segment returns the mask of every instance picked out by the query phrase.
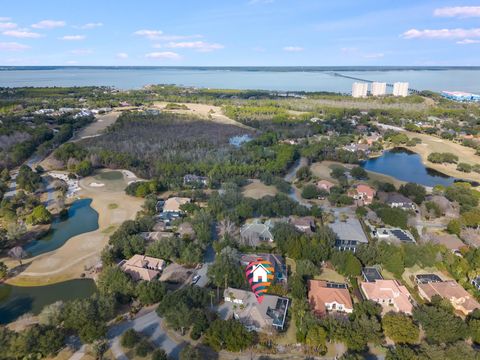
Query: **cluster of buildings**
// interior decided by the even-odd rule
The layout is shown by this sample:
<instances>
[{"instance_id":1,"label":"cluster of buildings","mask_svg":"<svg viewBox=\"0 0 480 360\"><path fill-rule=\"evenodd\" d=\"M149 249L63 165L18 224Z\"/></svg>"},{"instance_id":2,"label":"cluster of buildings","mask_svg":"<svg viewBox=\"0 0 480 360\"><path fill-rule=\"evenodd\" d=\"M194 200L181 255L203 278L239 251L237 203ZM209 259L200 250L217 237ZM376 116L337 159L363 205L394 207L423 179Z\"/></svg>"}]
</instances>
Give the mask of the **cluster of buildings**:
<instances>
[{"instance_id":1,"label":"cluster of buildings","mask_svg":"<svg viewBox=\"0 0 480 360\"><path fill-rule=\"evenodd\" d=\"M461 102L479 102L480 100L480 95L470 93L466 92L456 91L442 91L441 94L443 97L454 101Z\"/></svg>"},{"instance_id":2,"label":"cluster of buildings","mask_svg":"<svg viewBox=\"0 0 480 360\"><path fill-rule=\"evenodd\" d=\"M357 98L367 97L369 90L369 83L363 82L354 82L352 86L352 97ZM395 82L393 86L392 96L396 96L404 97L408 96L409 90L409 82ZM372 82L371 87L370 94L373 96L383 96L387 94L387 84L384 82Z\"/></svg>"}]
</instances>

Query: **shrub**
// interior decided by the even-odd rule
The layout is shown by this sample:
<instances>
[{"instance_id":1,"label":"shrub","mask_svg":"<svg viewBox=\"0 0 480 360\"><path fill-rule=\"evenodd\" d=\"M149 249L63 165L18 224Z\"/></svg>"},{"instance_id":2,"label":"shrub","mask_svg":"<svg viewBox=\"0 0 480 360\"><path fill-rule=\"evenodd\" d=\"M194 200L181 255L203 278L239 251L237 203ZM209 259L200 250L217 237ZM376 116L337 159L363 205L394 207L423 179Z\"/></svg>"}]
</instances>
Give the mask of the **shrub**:
<instances>
[{"instance_id":1,"label":"shrub","mask_svg":"<svg viewBox=\"0 0 480 360\"><path fill-rule=\"evenodd\" d=\"M139 342L140 338L139 334L133 329L127 329L129 330L125 331L121 337L121 344L123 347L131 349L132 348Z\"/></svg>"},{"instance_id":2,"label":"shrub","mask_svg":"<svg viewBox=\"0 0 480 360\"><path fill-rule=\"evenodd\" d=\"M153 351L153 347L147 339L142 339L138 344L136 348L135 352L137 356L145 357L146 356Z\"/></svg>"}]
</instances>

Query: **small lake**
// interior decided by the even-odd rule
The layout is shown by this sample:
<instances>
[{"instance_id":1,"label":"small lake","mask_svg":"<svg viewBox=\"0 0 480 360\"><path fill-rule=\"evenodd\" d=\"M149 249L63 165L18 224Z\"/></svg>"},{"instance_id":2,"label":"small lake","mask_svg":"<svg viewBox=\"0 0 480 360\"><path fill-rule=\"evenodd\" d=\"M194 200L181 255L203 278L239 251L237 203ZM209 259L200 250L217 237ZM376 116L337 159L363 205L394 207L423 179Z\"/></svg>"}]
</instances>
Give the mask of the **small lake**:
<instances>
[{"instance_id":1,"label":"small lake","mask_svg":"<svg viewBox=\"0 0 480 360\"><path fill-rule=\"evenodd\" d=\"M68 211L68 218L64 220L56 218L52 224L51 231L41 239L33 241L26 245L24 249L33 257L41 254L55 250L63 245L68 240L72 237L77 235L98 229L98 213L90 206L92 201L91 199L83 199L73 202Z\"/></svg>"},{"instance_id":2,"label":"small lake","mask_svg":"<svg viewBox=\"0 0 480 360\"><path fill-rule=\"evenodd\" d=\"M385 151L382 156L364 161L361 165L364 169L375 172L391 176L402 181L418 183L428 187L432 187L436 185L441 185L448 186L455 182L456 179L429 168L425 167L420 156L405 149L392 149L394 150Z\"/></svg>"},{"instance_id":3,"label":"small lake","mask_svg":"<svg viewBox=\"0 0 480 360\"><path fill-rule=\"evenodd\" d=\"M4 284L0 286L0 324L10 323L19 317L27 313L38 315L44 307L57 301L67 301L75 299L79 299L88 297L95 293L96 289L95 282L90 279L77 279L51 285L35 287L21 287Z\"/></svg>"}]
</instances>

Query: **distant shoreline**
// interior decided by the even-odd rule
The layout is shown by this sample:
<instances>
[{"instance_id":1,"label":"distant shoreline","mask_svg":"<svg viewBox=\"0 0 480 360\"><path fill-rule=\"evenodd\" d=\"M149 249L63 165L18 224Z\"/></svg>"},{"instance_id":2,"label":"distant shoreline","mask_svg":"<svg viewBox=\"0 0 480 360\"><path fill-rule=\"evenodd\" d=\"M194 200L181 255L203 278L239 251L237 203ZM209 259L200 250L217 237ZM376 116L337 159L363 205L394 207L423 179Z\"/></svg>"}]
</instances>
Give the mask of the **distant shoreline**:
<instances>
[{"instance_id":1,"label":"distant shoreline","mask_svg":"<svg viewBox=\"0 0 480 360\"><path fill-rule=\"evenodd\" d=\"M98 66L66 66L60 65L38 66L16 66L0 65L0 71L11 71L28 70L32 71L39 70L83 69L122 70L120 69L137 70L143 70L160 69L209 71L213 70L226 71L232 70L237 71L258 71L281 72L312 72L335 71L433 71L456 70L471 70L480 71L480 66L134 66L112 66L108 65Z\"/></svg>"}]
</instances>

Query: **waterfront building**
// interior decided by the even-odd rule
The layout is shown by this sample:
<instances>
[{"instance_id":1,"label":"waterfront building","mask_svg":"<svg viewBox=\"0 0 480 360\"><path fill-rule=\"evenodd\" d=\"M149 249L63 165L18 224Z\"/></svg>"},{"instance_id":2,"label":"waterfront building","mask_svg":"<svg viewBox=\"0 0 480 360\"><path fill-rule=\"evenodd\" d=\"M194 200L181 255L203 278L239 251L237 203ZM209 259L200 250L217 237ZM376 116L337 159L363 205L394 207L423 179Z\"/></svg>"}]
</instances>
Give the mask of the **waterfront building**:
<instances>
[{"instance_id":1,"label":"waterfront building","mask_svg":"<svg viewBox=\"0 0 480 360\"><path fill-rule=\"evenodd\" d=\"M354 82L352 86L352 97L357 98L365 97L367 96L368 88L368 83L364 83Z\"/></svg>"},{"instance_id":2,"label":"waterfront building","mask_svg":"<svg viewBox=\"0 0 480 360\"><path fill-rule=\"evenodd\" d=\"M408 96L409 83L407 82L395 82L393 85L393 95L395 96L399 96L404 97Z\"/></svg>"}]
</instances>

